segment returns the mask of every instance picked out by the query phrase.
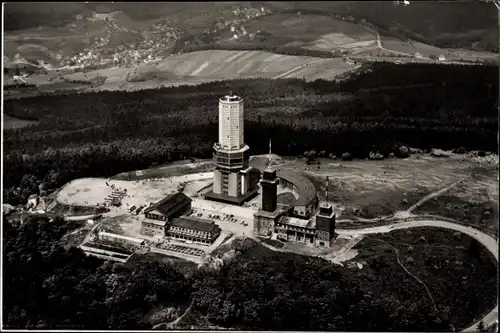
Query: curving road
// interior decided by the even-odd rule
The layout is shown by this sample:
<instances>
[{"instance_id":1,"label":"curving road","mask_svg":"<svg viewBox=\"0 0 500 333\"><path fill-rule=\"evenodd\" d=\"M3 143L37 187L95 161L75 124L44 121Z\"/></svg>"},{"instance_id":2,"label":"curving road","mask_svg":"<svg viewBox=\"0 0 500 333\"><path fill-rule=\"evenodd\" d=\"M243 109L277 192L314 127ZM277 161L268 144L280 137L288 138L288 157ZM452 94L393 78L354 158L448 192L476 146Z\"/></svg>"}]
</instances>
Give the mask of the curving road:
<instances>
[{"instance_id":1,"label":"curving road","mask_svg":"<svg viewBox=\"0 0 500 333\"><path fill-rule=\"evenodd\" d=\"M443 228L460 232L466 234L480 242L495 258L498 263L498 244L496 240L490 236L474 228L449 222L437 220L417 220L413 221L402 222L390 225L376 227L372 227L360 229L337 229L336 232L341 235L359 235L383 233L387 233L395 230L426 226ZM481 319L487 328L498 321L498 303L497 306L486 315ZM465 332L476 331L479 321L462 331Z\"/></svg>"}]
</instances>

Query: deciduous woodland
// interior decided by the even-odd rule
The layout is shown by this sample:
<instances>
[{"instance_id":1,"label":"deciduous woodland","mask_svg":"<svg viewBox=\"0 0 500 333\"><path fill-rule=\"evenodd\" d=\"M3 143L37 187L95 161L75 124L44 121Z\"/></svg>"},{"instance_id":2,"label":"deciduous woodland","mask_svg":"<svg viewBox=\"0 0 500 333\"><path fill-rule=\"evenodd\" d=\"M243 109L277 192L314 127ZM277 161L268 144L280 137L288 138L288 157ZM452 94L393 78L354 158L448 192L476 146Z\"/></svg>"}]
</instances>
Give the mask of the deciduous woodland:
<instances>
[{"instance_id":1,"label":"deciduous woodland","mask_svg":"<svg viewBox=\"0 0 500 333\"><path fill-rule=\"evenodd\" d=\"M232 243L238 260L228 260L220 270L200 269L183 270L176 264L148 262L129 267L85 256L81 250L74 248L67 250L59 244L60 237L78 226L58 219L51 222L44 218L33 216L17 229L3 221L4 292L3 322L6 328L139 329L151 329L150 314L166 308L174 308L180 315L192 301L192 311L180 322L181 327L218 325L218 327L263 330L419 331L446 331L463 329L493 307L496 301L496 265L491 256L481 245L467 237L457 238L447 231L421 228L381 236L360 245L361 257L366 267L361 270L357 267L341 267L322 260L289 253L274 252L249 239ZM390 246L397 246L406 265L429 285L436 308L432 304L424 289L400 267ZM414 244L409 252L401 240ZM413 264L406 258L411 255Z\"/></svg>"},{"instance_id":2,"label":"deciduous woodland","mask_svg":"<svg viewBox=\"0 0 500 333\"><path fill-rule=\"evenodd\" d=\"M271 137L275 153L283 155L299 155L308 150L325 151L339 156L346 152L357 158L367 158L370 152L378 152L386 156L402 144L417 148L428 149L434 147L449 149L463 147L468 150L497 151L497 132L498 68L493 66L435 65L418 64L396 65L387 63L377 63L343 81L335 82L320 80L309 82L298 79L271 80L265 79L253 79L221 81L194 86L186 86L129 92L106 92L64 95L51 95L6 101L4 109L7 115L28 119L38 119L38 123L29 127L4 130L4 201L13 204L23 202L42 182L45 188L55 188L74 178L93 176L110 176L124 171L145 168L154 163L165 163L187 156L211 158L211 146L217 138L218 122L218 98L231 91L245 97L245 139L254 154L266 152Z\"/></svg>"}]
</instances>

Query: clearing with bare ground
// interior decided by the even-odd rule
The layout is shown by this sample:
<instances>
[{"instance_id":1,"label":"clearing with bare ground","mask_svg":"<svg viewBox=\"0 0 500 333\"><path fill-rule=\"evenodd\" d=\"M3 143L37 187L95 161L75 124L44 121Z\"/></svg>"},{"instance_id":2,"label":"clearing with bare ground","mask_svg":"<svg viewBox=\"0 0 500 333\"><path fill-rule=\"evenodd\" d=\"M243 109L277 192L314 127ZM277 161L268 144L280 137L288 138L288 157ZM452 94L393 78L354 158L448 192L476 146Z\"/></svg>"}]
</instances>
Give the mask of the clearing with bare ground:
<instances>
[{"instance_id":1,"label":"clearing with bare ground","mask_svg":"<svg viewBox=\"0 0 500 333\"><path fill-rule=\"evenodd\" d=\"M414 155L405 159L388 159L381 161L337 161L323 158L321 166L308 166L304 160L295 160L283 159L280 167L304 173L315 185L320 199L325 200L325 179L329 176L328 200L334 204L338 220L370 221L375 218L389 217L407 211L416 214L434 214L477 225L492 233L497 229L498 211L498 184L496 180L497 164L485 164L479 166L477 160L454 154L448 158L437 158L424 155L419 156ZM112 180L108 183L128 192L122 201L122 207L112 209L106 216L118 216L130 214L127 207L147 205L177 191L180 185L184 185L184 192L190 196L207 189L212 181L212 172L194 173L151 181L141 180L136 181ZM233 215L239 219L238 223L219 221L224 230L238 235L251 233L252 215L260 205L261 196L256 196L247 207L239 207L206 201L198 197L193 198L193 208L206 219L211 215ZM74 180L61 189L57 196L58 201L68 204L93 206L103 203L105 198L113 192L104 179L88 178ZM292 194L280 188L280 201L292 200ZM252 159L253 164L262 164L266 157ZM152 173L163 168L151 168ZM244 221L248 222L248 227L240 224Z\"/></svg>"},{"instance_id":2,"label":"clearing with bare ground","mask_svg":"<svg viewBox=\"0 0 500 333\"><path fill-rule=\"evenodd\" d=\"M462 223L474 225L491 234L495 234L498 227L498 184L496 180L497 159L490 159L494 164L487 164L485 159L472 158L462 155L452 155L448 158L437 158L425 155L414 156L404 159L388 159L380 161L337 161L323 158L320 165L309 166L301 159L294 160L274 158L281 167L303 173L315 184L321 201L325 198L326 176L329 176L328 201L334 204L339 223L376 223L375 218L388 217L404 213L437 215L452 218ZM68 205L95 206L103 203L105 198L118 190L126 192L121 207L110 207L110 211L104 214L102 227L111 232L136 237L140 236L140 226L143 215L130 214L129 207L146 205L159 200L167 195L178 191L181 184L185 193L192 197L193 216L215 220L225 233L237 236L251 236L253 228L253 214L260 207L261 195L256 196L245 208L205 200L195 194L205 190L212 182L213 172L189 173L191 168L183 167L185 175L147 180L110 180L95 178L76 179L65 186L57 193L57 201ZM357 255L352 248L359 240L342 237L338 238L333 249L321 251L298 244L286 243L279 249L309 255L321 256L339 263ZM281 201L293 200L293 193L280 187L278 192ZM147 169L153 174L158 170L171 170L178 174L177 166L170 166ZM264 165L265 156L252 157L252 164ZM133 171L129 173L141 177L145 171ZM204 165L205 161L190 164L196 169L196 165ZM225 218L232 215L237 221Z\"/></svg>"},{"instance_id":3,"label":"clearing with bare ground","mask_svg":"<svg viewBox=\"0 0 500 333\"><path fill-rule=\"evenodd\" d=\"M456 183L439 195L432 197L412 212L415 214L430 213L458 219L461 215L472 221L474 213L465 206L476 206L488 211L489 220L498 219L498 209L492 207L498 205L498 191L497 172L498 164L485 164L479 166L476 160L459 155L443 158L413 155L405 159L388 159L381 161L336 161L324 158L320 167L307 165L303 160L288 161L281 166L304 172L317 188L320 199L324 199L326 190L325 179L329 176L328 200L336 206L337 217L341 219L377 218L392 215L397 212L407 210L426 196ZM460 204L460 208L447 208L444 204L426 208L432 203L439 202L451 196L456 197L454 205ZM476 219L485 219L476 214ZM490 222L482 222L486 225Z\"/></svg>"}]
</instances>

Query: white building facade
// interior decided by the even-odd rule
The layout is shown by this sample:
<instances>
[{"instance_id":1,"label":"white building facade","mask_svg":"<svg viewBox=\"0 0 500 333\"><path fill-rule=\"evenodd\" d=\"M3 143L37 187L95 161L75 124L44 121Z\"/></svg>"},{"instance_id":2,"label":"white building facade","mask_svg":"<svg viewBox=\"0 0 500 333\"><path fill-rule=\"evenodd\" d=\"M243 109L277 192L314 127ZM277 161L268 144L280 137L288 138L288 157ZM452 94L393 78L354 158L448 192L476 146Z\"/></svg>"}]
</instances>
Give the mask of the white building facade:
<instances>
[{"instance_id":1,"label":"white building facade","mask_svg":"<svg viewBox=\"0 0 500 333\"><path fill-rule=\"evenodd\" d=\"M247 193L249 178L249 148L244 141L244 106L243 99L239 96L230 94L219 99L219 125L218 142L214 144L213 151L213 157L217 166L214 175L213 193L217 196L236 198L242 197Z\"/></svg>"}]
</instances>

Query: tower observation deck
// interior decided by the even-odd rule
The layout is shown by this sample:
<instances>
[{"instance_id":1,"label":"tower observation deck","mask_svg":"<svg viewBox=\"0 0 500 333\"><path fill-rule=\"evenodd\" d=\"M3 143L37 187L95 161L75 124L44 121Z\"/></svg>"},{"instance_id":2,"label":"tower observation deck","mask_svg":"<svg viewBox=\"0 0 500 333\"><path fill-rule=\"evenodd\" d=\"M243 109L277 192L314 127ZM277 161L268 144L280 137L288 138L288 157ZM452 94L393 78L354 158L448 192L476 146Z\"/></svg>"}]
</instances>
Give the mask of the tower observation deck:
<instances>
[{"instance_id":1,"label":"tower observation deck","mask_svg":"<svg viewBox=\"0 0 500 333\"><path fill-rule=\"evenodd\" d=\"M243 99L239 96L230 94L219 99L219 127L218 140L213 147L213 158L216 164L216 169L214 175L213 191L207 194L205 197L214 200L240 204L253 195L254 193L249 192L249 147L244 142L244 108Z\"/></svg>"}]
</instances>

